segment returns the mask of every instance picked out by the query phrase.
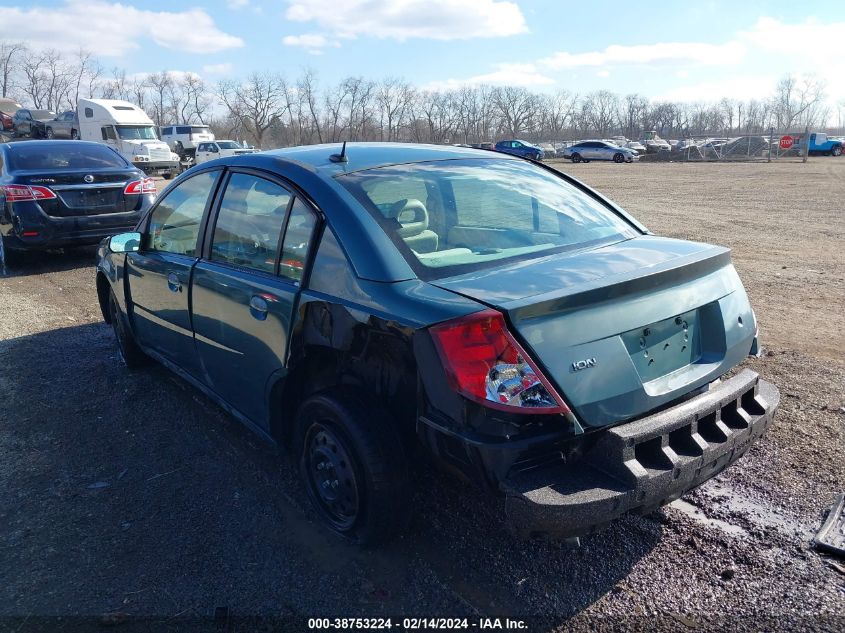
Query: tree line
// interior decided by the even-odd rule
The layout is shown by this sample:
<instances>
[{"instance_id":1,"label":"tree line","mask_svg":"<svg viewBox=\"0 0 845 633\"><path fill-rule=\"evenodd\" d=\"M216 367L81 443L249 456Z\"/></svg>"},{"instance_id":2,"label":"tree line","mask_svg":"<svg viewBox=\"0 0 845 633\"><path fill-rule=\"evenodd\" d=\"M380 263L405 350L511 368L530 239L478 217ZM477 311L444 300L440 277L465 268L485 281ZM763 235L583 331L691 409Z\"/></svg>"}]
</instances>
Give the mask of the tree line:
<instances>
[{"instance_id":1,"label":"tree line","mask_svg":"<svg viewBox=\"0 0 845 633\"><path fill-rule=\"evenodd\" d=\"M0 87L3 97L15 98L28 107L58 111L75 109L79 97L123 99L142 107L158 125L177 123L210 124L219 137L243 139L265 148L327 142L376 140L439 143L471 143L518 137L537 142L620 135L635 139L652 130L665 138L761 134L825 127L833 113L826 102L825 82L813 76L784 76L769 94L746 100L726 98L693 102L653 100L641 94L622 95L603 89L582 94L565 88L553 93L539 93L517 86L466 85L448 90L426 90L397 77L376 80L361 76L351 76L333 84L321 85L316 73L308 68L293 80L273 71L252 72L242 78L207 82L197 74L170 71L130 75L122 68L105 69L94 55L81 49L71 56L54 50L34 50L21 43L0 40Z\"/></svg>"}]
</instances>

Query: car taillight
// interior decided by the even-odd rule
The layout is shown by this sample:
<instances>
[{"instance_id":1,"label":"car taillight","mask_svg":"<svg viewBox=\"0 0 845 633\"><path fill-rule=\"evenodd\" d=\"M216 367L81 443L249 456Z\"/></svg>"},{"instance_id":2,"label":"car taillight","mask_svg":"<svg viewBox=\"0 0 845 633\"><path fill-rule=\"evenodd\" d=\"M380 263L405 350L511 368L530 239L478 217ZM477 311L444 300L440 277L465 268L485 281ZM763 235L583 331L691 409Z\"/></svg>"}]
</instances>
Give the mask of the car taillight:
<instances>
[{"instance_id":1,"label":"car taillight","mask_svg":"<svg viewBox=\"0 0 845 633\"><path fill-rule=\"evenodd\" d=\"M9 202L30 201L37 201L54 199L58 196L50 189L42 186L14 185L5 185L0 188Z\"/></svg>"},{"instance_id":2,"label":"car taillight","mask_svg":"<svg viewBox=\"0 0 845 633\"><path fill-rule=\"evenodd\" d=\"M508 331L502 314L494 310L485 310L434 326L430 330L442 362L453 387L464 396L486 406L517 413L569 414L570 410L530 357Z\"/></svg>"},{"instance_id":3,"label":"car taillight","mask_svg":"<svg viewBox=\"0 0 845 633\"><path fill-rule=\"evenodd\" d=\"M124 190L124 195L136 195L141 194L156 193L156 188L155 181L151 178L143 178L145 179L133 181L127 184Z\"/></svg>"}]
</instances>

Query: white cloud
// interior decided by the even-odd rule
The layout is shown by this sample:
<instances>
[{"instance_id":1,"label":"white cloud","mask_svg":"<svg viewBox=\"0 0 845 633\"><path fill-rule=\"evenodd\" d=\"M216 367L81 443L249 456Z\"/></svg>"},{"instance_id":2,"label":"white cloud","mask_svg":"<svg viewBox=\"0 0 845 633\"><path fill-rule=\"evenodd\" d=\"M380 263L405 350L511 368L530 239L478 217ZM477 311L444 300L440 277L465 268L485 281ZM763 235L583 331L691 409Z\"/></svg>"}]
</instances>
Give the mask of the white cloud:
<instances>
[{"instance_id":1,"label":"white cloud","mask_svg":"<svg viewBox=\"0 0 845 633\"><path fill-rule=\"evenodd\" d=\"M231 73L233 69L233 64L228 62L223 63L204 65L202 68L203 73L211 75L227 75Z\"/></svg>"},{"instance_id":2,"label":"white cloud","mask_svg":"<svg viewBox=\"0 0 845 633\"><path fill-rule=\"evenodd\" d=\"M425 89L443 91L457 88L468 85L502 85L532 87L554 84L554 80L540 73L534 64L526 63L502 63L497 65L492 72L478 75L464 79L449 79L445 81L439 81L431 82L424 87Z\"/></svg>"},{"instance_id":3,"label":"white cloud","mask_svg":"<svg viewBox=\"0 0 845 633\"><path fill-rule=\"evenodd\" d=\"M35 48L53 48L65 51L72 51L82 47L101 56L120 56L140 48L139 39L148 38L164 48L193 53L212 53L243 46L243 40L220 30L206 11L196 8L176 12L140 10L128 5L101 0L67 0L59 7L0 7L0 22L3 26L3 31Z\"/></svg>"},{"instance_id":4,"label":"white cloud","mask_svg":"<svg viewBox=\"0 0 845 633\"><path fill-rule=\"evenodd\" d=\"M227 0L227 5L229 9L236 10L241 9L246 7L250 5L250 0Z\"/></svg>"},{"instance_id":5,"label":"white cloud","mask_svg":"<svg viewBox=\"0 0 845 633\"><path fill-rule=\"evenodd\" d=\"M336 38L351 38L366 36L403 41L414 38L449 40L508 36L528 32L524 17L517 3L501 0L343 0L288 0L289 6L285 14L286 19L297 22L313 22Z\"/></svg>"},{"instance_id":6,"label":"white cloud","mask_svg":"<svg viewBox=\"0 0 845 633\"><path fill-rule=\"evenodd\" d=\"M672 42L641 45L611 45L601 51L580 53L560 52L539 61L548 69L559 70L584 67L664 64L729 65L738 63L743 57L747 49L741 42L731 42L716 45L697 42Z\"/></svg>"},{"instance_id":7,"label":"white cloud","mask_svg":"<svg viewBox=\"0 0 845 633\"><path fill-rule=\"evenodd\" d=\"M610 76L610 72L607 70L601 70L596 73L596 77L602 78L606 78Z\"/></svg>"},{"instance_id":8,"label":"white cloud","mask_svg":"<svg viewBox=\"0 0 845 633\"><path fill-rule=\"evenodd\" d=\"M314 33L285 36L282 42L287 46L299 47L303 48L311 54L316 55L322 54L324 47L339 47L339 43L335 41L331 41L323 35Z\"/></svg>"}]
</instances>

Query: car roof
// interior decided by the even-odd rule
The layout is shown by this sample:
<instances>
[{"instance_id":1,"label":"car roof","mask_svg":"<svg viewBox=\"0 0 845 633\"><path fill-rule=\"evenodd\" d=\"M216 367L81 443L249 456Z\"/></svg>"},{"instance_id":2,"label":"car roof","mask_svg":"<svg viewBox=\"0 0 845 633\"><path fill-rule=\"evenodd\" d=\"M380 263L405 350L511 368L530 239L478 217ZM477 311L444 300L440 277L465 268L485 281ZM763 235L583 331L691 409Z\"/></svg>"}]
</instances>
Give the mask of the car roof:
<instances>
[{"instance_id":1,"label":"car roof","mask_svg":"<svg viewBox=\"0 0 845 633\"><path fill-rule=\"evenodd\" d=\"M347 162L333 162L329 156L341 153L342 144L324 144L273 150L240 157L239 160L246 161L255 160L262 156L281 158L303 164L325 175L330 176L393 165L444 160L451 160L473 158L494 158L504 160L520 160L503 154L492 154L487 150L463 147L402 143L351 142L346 145Z\"/></svg>"}]
</instances>

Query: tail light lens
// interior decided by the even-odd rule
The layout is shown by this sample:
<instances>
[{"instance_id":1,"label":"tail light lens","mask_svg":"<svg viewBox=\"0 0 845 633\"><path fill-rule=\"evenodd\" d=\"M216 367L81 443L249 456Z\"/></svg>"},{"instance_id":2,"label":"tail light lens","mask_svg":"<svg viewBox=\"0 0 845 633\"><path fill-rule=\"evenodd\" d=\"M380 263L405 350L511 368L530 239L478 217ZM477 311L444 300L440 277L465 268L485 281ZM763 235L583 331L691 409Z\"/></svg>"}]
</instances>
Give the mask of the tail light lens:
<instances>
[{"instance_id":1,"label":"tail light lens","mask_svg":"<svg viewBox=\"0 0 845 633\"><path fill-rule=\"evenodd\" d=\"M9 202L30 201L38 201L54 199L57 197L55 193L47 187L31 185L5 185L0 188Z\"/></svg>"},{"instance_id":2,"label":"tail light lens","mask_svg":"<svg viewBox=\"0 0 845 633\"><path fill-rule=\"evenodd\" d=\"M486 310L432 327L430 331L447 374L454 388L464 396L486 406L517 413L570 414L570 410L530 357L508 331L502 314L494 310Z\"/></svg>"},{"instance_id":3,"label":"tail light lens","mask_svg":"<svg viewBox=\"0 0 845 633\"><path fill-rule=\"evenodd\" d=\"M151 178L145 178L143 179L130 182L125 188L124 191L124 195L138 195L143 194L156 193L156 188L155 181Z\"/></svg>"}]
</instances>

